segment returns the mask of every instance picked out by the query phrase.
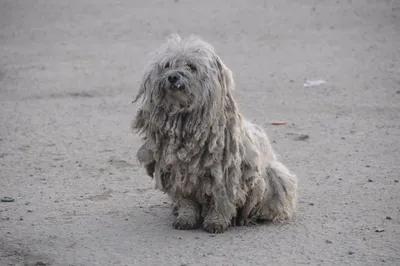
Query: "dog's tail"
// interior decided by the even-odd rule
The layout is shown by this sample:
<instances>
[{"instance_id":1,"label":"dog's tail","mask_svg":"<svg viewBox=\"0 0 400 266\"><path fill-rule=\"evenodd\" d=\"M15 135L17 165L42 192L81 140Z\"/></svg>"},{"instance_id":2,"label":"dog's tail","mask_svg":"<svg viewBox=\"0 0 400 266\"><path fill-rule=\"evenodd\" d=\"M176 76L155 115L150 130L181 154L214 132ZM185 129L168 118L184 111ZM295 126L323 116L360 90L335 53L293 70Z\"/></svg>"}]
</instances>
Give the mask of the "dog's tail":
<instances>
[{"instance_id":1,"label":"dog's tail","mask_svg":"<svg viewBox=\"0 0 400 266\"><path fill-rule=\"evenodd\" d=\"M267 188L266 195L259 217L260 220L275 221L287 219L291 218L295 212L297 203L297 177L284 165L278 161L272 161L266 170L266 178Z\"/></svg>"}]
</instances>

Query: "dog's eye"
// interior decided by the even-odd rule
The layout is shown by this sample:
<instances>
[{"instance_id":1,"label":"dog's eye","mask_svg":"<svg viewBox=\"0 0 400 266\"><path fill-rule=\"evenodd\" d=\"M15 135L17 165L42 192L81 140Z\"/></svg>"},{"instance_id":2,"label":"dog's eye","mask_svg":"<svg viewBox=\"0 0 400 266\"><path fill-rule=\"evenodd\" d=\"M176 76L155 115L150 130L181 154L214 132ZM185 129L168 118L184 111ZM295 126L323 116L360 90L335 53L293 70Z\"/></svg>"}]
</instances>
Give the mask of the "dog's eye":
<instances>
[{"instance_id":1,"label":"dog's eye","mask_svg":"<svg viewBox=\"0 0 400 266\"><path fill-rule=\"evenodd\" d=\"M189 67L192 72L196 71L197 70L195 66L192 64L188 64L187 66Z\"/></svg>"},{"instance_id":2,"label":"dog's eye","mask_svg":"<svg viewBox=\"0 0 400 266\"><path fill-rule=\"evenodd\" d=\"M165 69L168 69L170 67L170 63L168 61L165 66Z\"/></svg>"}]
</instances>

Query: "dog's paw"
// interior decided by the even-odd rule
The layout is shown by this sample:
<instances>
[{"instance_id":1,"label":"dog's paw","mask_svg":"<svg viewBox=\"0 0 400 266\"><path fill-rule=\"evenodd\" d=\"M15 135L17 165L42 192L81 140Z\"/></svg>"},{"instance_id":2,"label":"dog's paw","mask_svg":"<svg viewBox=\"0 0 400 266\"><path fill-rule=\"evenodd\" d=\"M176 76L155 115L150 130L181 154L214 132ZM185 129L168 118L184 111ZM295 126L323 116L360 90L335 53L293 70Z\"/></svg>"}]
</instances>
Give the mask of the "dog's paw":
<instances>
[{"instance_id":1,"label":"dog's paw","mask_svg":"<svg viewBox=\"0 0 400 266\"><path fill-rule=\"evenodd\" d=\"M197 220L188 218L189 217L182 216L178 216L173 223L173 227L178 230L187 230L196 229L199 227L199 223Z\"/></svg>"},{"instance_id":2,"label":"dog's paw","mask_svg":"<svg viewBox=\"0 0 400 266\"><path fill-rule=\"evenodd\" d=\"M209 233L216 234L222 233L226 230L227 226L219 223L211 222L205 222L203 226L205 231Z\"/></svg>"},{"instance_id":3,"label":"dog's paw","mask_svg":"<svg viewBox=\"0 0 400 266\"><path fill-rule=\"evenodd\" d=\"M228 215L223 215L215 210L216 209L213 209L209 210L205 218L204 217L203 226L204 230L210 233L216 234L223 233L228 227L228 226L232 224L233 217L229 217Z\"/></svg>"},{"instance_id":4,"label":"dog's paw","mask_svg":"<svg viewBox=\"0 0 400 266\"><path fill-rule=\"evenodd\" d=\"M199 207L196 203L190 200L186 199L181 199L181 200L177 202L174 204L172 212L175 217L175 219L173 223L173 227L176 229L181 230L186 230L195 229L199 227L201 223L201 218L200 214Z\"/></svg>"}]
</instances>

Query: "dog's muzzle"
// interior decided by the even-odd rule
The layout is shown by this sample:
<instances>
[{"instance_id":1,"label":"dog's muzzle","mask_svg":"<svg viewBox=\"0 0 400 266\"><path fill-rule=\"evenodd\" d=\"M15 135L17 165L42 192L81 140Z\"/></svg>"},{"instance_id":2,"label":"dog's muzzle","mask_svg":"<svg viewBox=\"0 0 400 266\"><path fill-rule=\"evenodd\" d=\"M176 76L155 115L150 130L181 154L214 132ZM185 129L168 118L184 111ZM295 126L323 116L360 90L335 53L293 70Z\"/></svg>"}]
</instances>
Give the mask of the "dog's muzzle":
<instances>
[{"instance_id":1,"label":"dog's muzzle","mask_svg":"<svg viewBox=\"0 0 400 266\"><path fill-rule=\"evenodd\" d=\"M167 79L169 84L168 88L172 90L184 89L183 88L184 86L181 74L179 72L175 72L171 74L170 74Z\"/></svg>"}]
</instances>

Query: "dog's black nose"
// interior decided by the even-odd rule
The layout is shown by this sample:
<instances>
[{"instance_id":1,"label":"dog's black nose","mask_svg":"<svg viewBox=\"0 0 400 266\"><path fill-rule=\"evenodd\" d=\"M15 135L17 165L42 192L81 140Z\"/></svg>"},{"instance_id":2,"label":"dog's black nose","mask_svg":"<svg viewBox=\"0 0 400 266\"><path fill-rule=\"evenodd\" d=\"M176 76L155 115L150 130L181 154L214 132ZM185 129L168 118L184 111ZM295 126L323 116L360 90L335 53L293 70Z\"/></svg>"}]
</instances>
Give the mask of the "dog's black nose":
<instances>
[{"instance_id":1,"label":"dog's black nose","mask_svg":"<svg viewBox=\"0 0 400 266\"><path fill-rule=\"evenodd\" d=\"M180 77L178 73L174 73L168 76L168 80L171 84L175 84L179 79Z\"/></svg>"}]
</instances>

